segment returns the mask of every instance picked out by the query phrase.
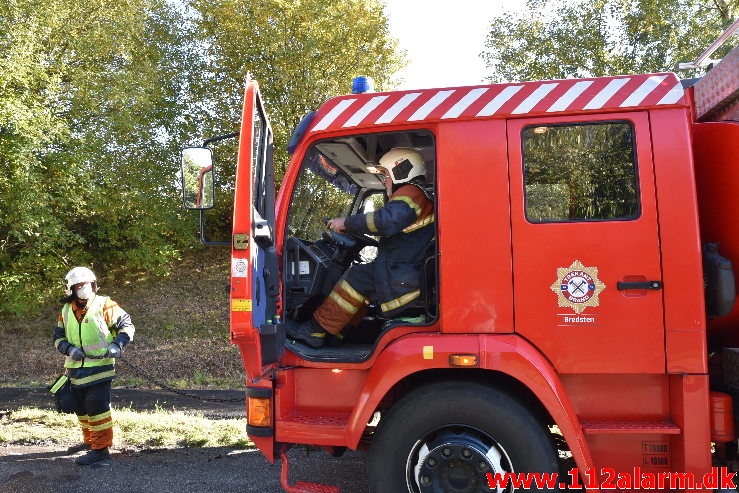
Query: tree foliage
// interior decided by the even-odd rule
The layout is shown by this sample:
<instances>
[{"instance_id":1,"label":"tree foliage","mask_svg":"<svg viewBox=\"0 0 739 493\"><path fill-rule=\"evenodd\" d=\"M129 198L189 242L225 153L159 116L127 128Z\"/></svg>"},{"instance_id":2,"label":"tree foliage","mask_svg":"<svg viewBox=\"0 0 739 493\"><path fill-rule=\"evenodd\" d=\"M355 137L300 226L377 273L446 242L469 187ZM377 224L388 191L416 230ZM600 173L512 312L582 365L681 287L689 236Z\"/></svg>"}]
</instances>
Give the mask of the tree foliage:
<instances>
[{"instance_id":1,"label":"tree foliage","mask_svg":"<svg viewBox=\"0 0 739 493\"><path fill-rule=\"evenodd\" d=\"M0 5L0 172L4 192L0 200L0 310L27 311L54 292L58 294L64 272L76 263L109 268L119 266L156 268L172 258L182 232L171 200L172 155L175 151L173 116L180 111L174 60L167 57L167 50L181 45L183 34L176 29L178 12L162 0L57 0L10 0Z\"/></svg>"},{"instance_id":2,"label":"tree foliage","mask_svg":"<svg viewBox=\"0 0 739 493\"><path fill-rule=\"evenodd\" d=\"M551 0L527 0L525 10L514 13L509 12L493 19L482 56L491 70L488 79L494 82L528 80L540 80L656 72L677 70L678 63L692 61L719 36L733 21L739 13L739 0L582 0L564 3ZM681 77L698 76L703 71L680 71ZM732 48L727 45L713 55L719 58Z\"/></svg>"},{"instance_id":3,"label":"tree foliage","mask_svg":"<svg viewBox=\"0 0 739 493\"><path fill-rule=\"evenodd\" d=\"M398 54L396 40L390 37L382 4L376 0L189 0L197 13L197 31L207 59L211 61L202 82L206 84L201 93L207 97L208 110L192 115L212 128L231 131L240 118L243 81L248 73L259 82L275 135L278 176L283 174L288 160L286 148L291 131L304 115L332 97L350 92L352 78L359 75L372 76L379 88L388 88L393 82L392 76L403 64L402 56Z\"/></svg>"},{"instance_id":4,"label":"tree foliage","mask_svg":"<svg viewBox=\"0 0 739 493\"><path fill-rule=\"evenodd\" d=\"M181 210L182 194L176 181L180 148L210 135L238 130L244 76L248 70L261 82L275 130L277 149L284 149L291 128L302 114L330 96L344 93L357 66L357 51L363 48L362 69L386 85L400 61L380 6L376 1L328 0L285 1L269 0L220 0L215 2L158 0L7 0L0 2L0 260L0 311L22 313L59 293L64 272L74 265L90 265L109 280L121 269L142 269L164 274L182 249L193 243L196 215ZM218 182L233 180L233 144L216 147L216 160L231 165L217 170ZM223 221L212 223L226 230L229 202L220 194ZM284 151L278 155L283 167L287 160Z\"/></svg>"}]
</instances>

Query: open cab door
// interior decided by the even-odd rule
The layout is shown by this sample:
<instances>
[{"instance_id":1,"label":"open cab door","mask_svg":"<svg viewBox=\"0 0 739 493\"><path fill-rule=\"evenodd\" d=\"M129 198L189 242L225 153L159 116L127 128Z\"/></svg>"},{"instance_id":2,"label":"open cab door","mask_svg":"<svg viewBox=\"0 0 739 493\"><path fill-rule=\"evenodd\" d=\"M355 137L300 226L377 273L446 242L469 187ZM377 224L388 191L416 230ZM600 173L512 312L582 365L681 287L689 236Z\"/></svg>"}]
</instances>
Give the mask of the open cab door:
<instances>
[{"instance_id":1,"label":"open cab door","mask_svg":"<svg viewBox=\"0 0 739 493\"><path fill-rule=\"evenodd\" d=\"M273 150L273 134L260 96L257 81L247 80L246 85L236 172L232 243L230 316L231 342L238 345L243 359L244 366L250 382L256 382L264 375L270 365L278 360L284 350L284 330L276 318L279 292L277 255L274 243L275 203Z\"/></svg>"}]
</instances>

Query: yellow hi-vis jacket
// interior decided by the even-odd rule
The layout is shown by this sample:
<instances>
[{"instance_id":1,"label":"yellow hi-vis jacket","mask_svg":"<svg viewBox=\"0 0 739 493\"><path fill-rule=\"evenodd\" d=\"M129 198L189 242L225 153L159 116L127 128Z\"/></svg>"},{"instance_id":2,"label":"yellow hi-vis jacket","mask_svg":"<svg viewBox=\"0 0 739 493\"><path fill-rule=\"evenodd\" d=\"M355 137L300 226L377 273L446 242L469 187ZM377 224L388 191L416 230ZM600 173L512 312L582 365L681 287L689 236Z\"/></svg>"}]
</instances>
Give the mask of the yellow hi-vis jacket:
<instances>
[{"instance_id":1,"label":"yellow hi-vis jacket","mask_svg":"<svg viewBox=\"0 0 739 493\"><path fill-rule=\"evenodd\" d=\"M71 303L65 304L62 309L62 320L64 325L66 338L68 342L82 349L86 355L95 356L103 356L114 337L110 331L104 317L104 305L108 298L101 296L95 296L87 310L80 324L77 319ZM80 361L74 361L67 355L64 366L68 368L78 368L84 366L100 366L113 365L115 362L113 358L97 359L90 359L86 358Z\"/></svg>"},{"instance_id":2,"label":"yellow hi-vis jacket","mask_svg":"<svg viewBox=\"0 0 739 493\"><path fill-rule=\"evenodd\" d=\"M72 302L64 304L59 318L58 327L55 331L55 346L59 349L61 344L66 343L79 347L88 356L104 356L111 342L115 342L122 347L132 339L135 329L128 314L120 308L118 304L103 296L96 296L88 302L82 318L78 321ZM115 375L115 360L111 358L96 359L87 357L78 362L67 356L64 364L73 386L84 387L104 381L113 379Z\"/></svg>"}]
</instances>

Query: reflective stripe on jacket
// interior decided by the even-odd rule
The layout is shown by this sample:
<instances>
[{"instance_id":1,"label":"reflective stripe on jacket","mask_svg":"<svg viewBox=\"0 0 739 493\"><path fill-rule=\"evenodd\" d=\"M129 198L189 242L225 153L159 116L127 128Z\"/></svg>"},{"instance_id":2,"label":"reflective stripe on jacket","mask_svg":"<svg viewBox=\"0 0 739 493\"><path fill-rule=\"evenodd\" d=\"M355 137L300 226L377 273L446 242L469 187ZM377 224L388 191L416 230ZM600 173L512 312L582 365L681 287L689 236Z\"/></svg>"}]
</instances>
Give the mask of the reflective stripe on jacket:
<instances>
[{"instance_id":1,"label":"reflective stripe on jacket","mask_svg":"<svg viewBox=\"0 0 739 493\"><path fill-rule=\"evenodd\" d=\"M105 354L109 345L113 340L114 336L110 331L104 317L104 306L109 297L95 296L88 307L81 321L77 320L71 303L65 304L62 309L62 321L65 331L65 336L68 342L82 349L86 355L101 356ZM86 358L81 361L74 361L67 355L64 366L68 368L93 367L114 365L114 358L96 359L90 359Z\"/></svg>"},{"instance_id":2,"label":"reflective stripe on jacket","mask_svg":"<svg viewBox=\"0 0 739 493\"><path fill-rule=\"evenodd\" d=\"M374 263L375 269L375 285L376 295L384 313L390 315L403 310L408 303L421 295L420 276L421 266L429 253L430 245L434 238L436 229L433 207L433 203L419 186L412 184L402 186L393 194L385 205L376 211L347 217L345 223L346 231L380 236L377 258Z\"/></svg>"}]
</instances>

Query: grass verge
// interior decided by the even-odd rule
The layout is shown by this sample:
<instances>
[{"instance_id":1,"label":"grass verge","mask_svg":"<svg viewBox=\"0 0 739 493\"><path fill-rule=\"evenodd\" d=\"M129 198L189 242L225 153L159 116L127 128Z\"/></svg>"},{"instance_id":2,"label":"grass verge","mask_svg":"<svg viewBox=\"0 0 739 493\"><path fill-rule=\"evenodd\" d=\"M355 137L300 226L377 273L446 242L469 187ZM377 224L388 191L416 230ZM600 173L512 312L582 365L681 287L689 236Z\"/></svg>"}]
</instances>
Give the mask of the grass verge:
<instances>
[{"instance_id":1,"label":"grass verge","mask_svg":"<svg viewBox=\"0 0 739 493\"><path fill-rule=\"evenodd\" d=\"M114 448L173 447L208 447L227 446L241 448L251 447L253 444L246 435L244 421L240 419L214 420L198 415L187 414L160 409L152 412L138 412L128 408L113 409L114 429ZM0 415L0 445L71 445L81 442L81 432L76 416L42 409L26 407Z\"/></svg>"},{"instance_id":2,"label":"grass verge","mask_svg":"<svg viewBox=\"0 0 739 493\"><path fill-rule=\"evenodd\" d=\"M168 385L183 388L241 388L245 378L242 359L238 349L229 343L229 296L224 287L229 280L231 248L215 247L187 252L173 267L171 275L157 277L145 272L120 272L114 279L111 273L97 272L100 295L109 296L130 314L136 330L133 340L124 350L123 355L147 374ZM4 322L0 324L3 349L0 353L0 387L29 387L46 386L63 372L63 357L52 346L52 335L62 304L50 303L36 314L20 317L13 314L3 314ZM116 368L118 378L113 385L153 386L122 361Z\"/></svg>"}]
</instances>

